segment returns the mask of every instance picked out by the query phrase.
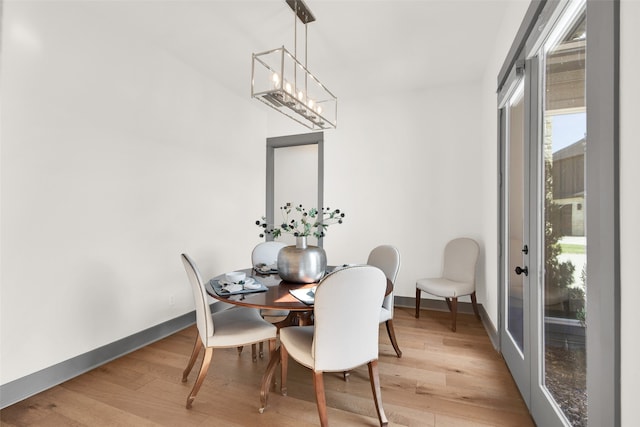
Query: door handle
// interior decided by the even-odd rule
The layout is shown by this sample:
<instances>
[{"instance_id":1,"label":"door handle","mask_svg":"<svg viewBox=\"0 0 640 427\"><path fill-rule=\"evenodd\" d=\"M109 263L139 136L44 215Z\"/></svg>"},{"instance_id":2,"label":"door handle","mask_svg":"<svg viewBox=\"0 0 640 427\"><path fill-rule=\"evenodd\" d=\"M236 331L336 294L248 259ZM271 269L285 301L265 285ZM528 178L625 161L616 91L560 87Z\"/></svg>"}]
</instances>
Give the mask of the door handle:
<instances>
[{"instance_id":1,"label":"door handle","mask_svg":"<svg viewBox=\"0 0 640 427\"><path fill-rule=\"evenodd\" d=\"M524 276L528 276L528 267L526 266L523 268L522 268L519 266L518 265L515 269L515 271L517 275L521 275L523 273L526 275Z\"/></svg>"}]
</instances>

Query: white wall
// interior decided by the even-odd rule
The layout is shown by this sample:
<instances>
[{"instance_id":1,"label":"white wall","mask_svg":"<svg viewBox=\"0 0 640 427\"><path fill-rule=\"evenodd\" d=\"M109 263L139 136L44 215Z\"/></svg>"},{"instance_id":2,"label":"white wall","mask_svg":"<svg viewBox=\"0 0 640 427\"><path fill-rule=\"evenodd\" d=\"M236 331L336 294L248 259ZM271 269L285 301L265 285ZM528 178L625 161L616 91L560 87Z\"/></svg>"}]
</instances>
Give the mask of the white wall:
<instances>
[{"instance_id":1,"label":"white wall","mask_svg":"<svg viewBox=\"0 0 640 427\"><path fill-rule=\"evenodd\" d=\"M640 96L640 83L637 78L640 67L640 52L638 48L640 37L640 29L637 24L640 20L640 1L622 0L620 13L621 21L620 104L620 159L621 237L620 241L621 259L621 394L622 426L632 426L637 424L637 386L640 382L640 340L638 340L638 311L637 306L640 296L637 267L640 251L638 244L640 240L640 224L638 220L640 209L640 193L637 186L640 181L640 171L636 164L640 156L640 146L637 141L640 131L638 100Z\"/></svg>"},{"instance_id":2,"label":"white wall","mask_svg":"<svg viewBox=\"0 0 640 427\"><path fill-rule=\"evenodd\" d=\"M387 243L396 245L401 252L402 263L395 290L397 296L415 297L415 279L441 274L442 248L453 237L468 236L475 238L484 246L484 238L481 234L482 219L474 208L482 203L480 182L476 179L482 172L483 165L476 161L481 154L481 147L477 140L477 130L480 126L479 109L479 87L477 83L462 84L402 94L389 94L340 105L340 129L326 135L325 150L325 199L330 206L342 209L347 215L344 225L330 228L325 243L330 262L364 262L370 250L377 245ZM485 280L480 280L479 288L483 289Z\"/></svg>"},{"instance_id":3,"label":"white wall","mask_svg":"<svg viewBox=\"0 0 640 427\"><path fill-rule=\"evenodd\" d=\"M185 250L200 262L205 276L249 263L249 249L260 240L254 222L263 214L265 165L263 148L267 116L263 109L249 99L236 96L171 55L161 46L152 46L133 30L119 26L116 31L102 16L100 4L88 2L4 2L2 25L1 234L1 384L5 383L129 335L192 310L193 303L179 255Z\"/></svg>"}]
</instances>

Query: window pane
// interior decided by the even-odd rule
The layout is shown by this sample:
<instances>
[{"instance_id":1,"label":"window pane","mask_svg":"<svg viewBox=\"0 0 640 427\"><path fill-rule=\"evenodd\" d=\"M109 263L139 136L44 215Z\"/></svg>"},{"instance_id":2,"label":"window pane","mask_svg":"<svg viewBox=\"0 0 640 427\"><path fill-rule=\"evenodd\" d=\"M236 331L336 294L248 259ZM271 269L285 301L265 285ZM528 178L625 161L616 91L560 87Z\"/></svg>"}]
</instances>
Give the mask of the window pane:
<instances>
[{"instance_id":1,"label":"window pane","mask_svg":"<svg viewBox=\"0 0 640 427\"><path fill-rule=\"evenodd\" d=\"M524 81L523 79L509 102L507 113L507 132L508 178L507 182L508 196L508 215L507 219L508 235L508 257L506 277L508 278L507 298L507 329L512 339L520 352L524 354L524 275L515 273L514 266L525 266L522 250L525 244L524 233L524 190L525 180L524 176L526 169L524 164L525 158L524 127Z\"/></svg>"},{"instance_id":2,"label":"window pane","mask_svg":"<svg viewBox=\"0 0 640 427\"><path fill-rule=\"evenodd\" d=\"M584 11L579 18L558 31L561 37L545 49L543 134L544 184L544 274L543 283L545 302L544 315L545 385L572 426L586 426L586 343L585 339L586 317L586 259L587 241L585 222L586 203L585 180L586 119L585 96L586 22Z\"/></svg>"}]
</instances>

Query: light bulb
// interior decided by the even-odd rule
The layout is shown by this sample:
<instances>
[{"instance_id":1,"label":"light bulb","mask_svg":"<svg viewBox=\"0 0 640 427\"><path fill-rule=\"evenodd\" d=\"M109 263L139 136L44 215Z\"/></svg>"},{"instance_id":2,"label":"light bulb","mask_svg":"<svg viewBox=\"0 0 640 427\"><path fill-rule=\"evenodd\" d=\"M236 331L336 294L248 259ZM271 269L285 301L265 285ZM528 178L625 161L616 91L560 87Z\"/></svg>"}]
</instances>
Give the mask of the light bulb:
<instances>
[{"instance_id":1,"label":"light bulb","mask_svg":"<svg viewBox=\"0 0 640 427\"><path fill-rule=\"evenodd\" d=\"M309 99L307 104L310 109L313 109L314 103L315 102L311 99Z\"/></svg>"},{"instance_id":2,"label":"light bulb","mask_svg":"<svg viewBox=\"0 0 640 427\"><path fill-rule=\"evenodd\" d=\"M272 76L272 80L274 84L274 87L279 87L280 78L278 74L277 73L273 73Z\"/></svg>"},{"instance_id":3,"label":"light bulb","mask_svg":"<svg viewBox=\"0 0 640 427\"><path fill-rule=\"evenodd\" d=\"M290 83L288 82L286 82L285 85L285 89L288 94L291 94L292 92L292 87Z\"/></svg>"},{"instance_id":4,"label":"light bulb","mask_svg":"<svg viewBox=\"0 0 640 427\"><path fill-rule=\"evenodd\" d=\"M316 109L316 112L319 114L323 113L322 112L322 108L319 104Z\"/></svg>"},{"instance_id":5,"label":"light bulb","mask_svg":"<svg viewBox=\"0 0 640 427\"><path fill-rule=\"evenodd\" d=\"M302 91L299 91L297 95L298 100L301 101L303 100L304 95Z\"/></svg>"}]
</instances>

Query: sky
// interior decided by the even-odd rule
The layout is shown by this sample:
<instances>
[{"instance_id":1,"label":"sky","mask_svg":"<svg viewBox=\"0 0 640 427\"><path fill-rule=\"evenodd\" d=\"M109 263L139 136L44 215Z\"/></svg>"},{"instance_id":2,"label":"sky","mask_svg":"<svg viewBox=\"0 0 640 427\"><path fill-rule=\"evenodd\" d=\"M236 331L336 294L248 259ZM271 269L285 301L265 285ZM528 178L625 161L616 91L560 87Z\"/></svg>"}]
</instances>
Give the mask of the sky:
<instances>
[{"instance_id":1,"label":"sky","mask_svg":"<svg viewBox=\"0 0 640 427\"><path fill-rule=\"evenodd\" d=\"M585 111L580 113L557 115L552 116L552 136L553 146L552 151L555 152L580 140L585 137L586 131L586 115Z\"/></svg>"}]
</instances>

